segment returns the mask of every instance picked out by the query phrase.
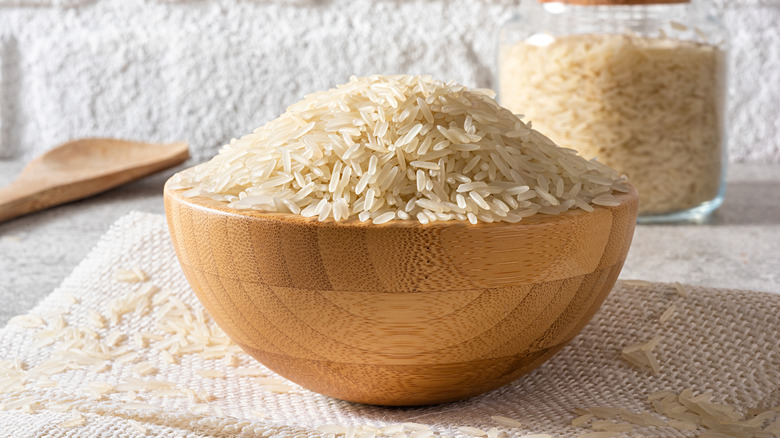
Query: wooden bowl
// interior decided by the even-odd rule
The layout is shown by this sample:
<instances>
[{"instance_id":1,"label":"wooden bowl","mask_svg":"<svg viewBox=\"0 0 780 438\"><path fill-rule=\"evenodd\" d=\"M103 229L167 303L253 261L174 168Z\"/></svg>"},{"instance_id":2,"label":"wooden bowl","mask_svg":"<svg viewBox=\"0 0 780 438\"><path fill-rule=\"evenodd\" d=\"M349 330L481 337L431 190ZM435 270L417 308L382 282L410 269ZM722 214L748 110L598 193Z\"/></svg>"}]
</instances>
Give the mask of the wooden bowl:
<instances>
[{"instance_id":1,"label":"wooden bowl","mask_svg":"<svg viewBox=\"0 0 780 438\"><path fill-rule=\"evenodd\" d=\"M558 216L536 215L517 224L499 223L473 225L454 221L422 225L414 221L393 221L380 225L356 222L317 221L294 215L231 209L207 198L186 198L166 185L164 196L169 229L181 266L197 297L219 325L244 350L273 371L310 390L344 400L377 405L422 405L458 400L496 389L531 371L550 358L581 330L601 305L619 275L631 242L637 215L637 191L617 196L622 203L616 207L597 207L591 214L578 209Z\"/></svg>"}]
</instances>

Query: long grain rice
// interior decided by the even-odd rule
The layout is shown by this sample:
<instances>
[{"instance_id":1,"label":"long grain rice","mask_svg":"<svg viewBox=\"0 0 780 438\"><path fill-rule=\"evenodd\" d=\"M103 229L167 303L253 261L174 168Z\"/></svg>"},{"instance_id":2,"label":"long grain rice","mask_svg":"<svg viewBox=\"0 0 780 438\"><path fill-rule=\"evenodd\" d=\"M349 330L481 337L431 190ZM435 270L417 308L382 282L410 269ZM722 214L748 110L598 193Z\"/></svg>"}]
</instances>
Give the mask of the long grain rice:
<instances>
[{"instance_id":1,"label":"long grain rice","mask_svg":"<svg viewBox=\"0 0 780 438\"><path fill-rule=\"evenodd\" d=\"M487 432L477 428L468 426L461 426L463 427L458 427L457 430L469 436L474 437L483 437L487 436Z\"/></svg>"},{"instance_id":2,"label":"long grain rice","mask_svg":"<svg viewBox=\"0 0 780 438\"><path fill-rule=\"evenodd\" d=\"M583 425L589 422L595 416L591 413L587 413L579 416L572 420L570 425L574 427L578 427Z\"/></svg>"},{"instance_id":3,"label":"long grain rice","mask_svg":"<svg viewBox=\"0 0 780 438\"><path fill-rule=\"evenodd\" d=\"M497 423L503 426L510 427L522 427L522 423L514 419L508 417L502 416L491 416L491 419Z\"/></svg>"},{"instance_id":4,"label":"long grain rice","mask_svg":"<svg viewBox=\"0 0 780 438\"><path fill-rule=\"evenodd\" d=\"M514 112L522 112L534 121L534 126L562 146L576 149L586 158L598 157L603 163L628 175L640 194L639 214L656 214L687 209L713 199L719 191L723 158L723 90L724 53L719 46L663 37L645 37L628 33L577 35L553 38L546 35L542 44L538 35L501 47L499 78L502 104Z\"/></svg>"},{"instance_id":5,"label":"long grain rice","mask_svg":"<svg viewBox=\"0 0 780 438\"><path fill-rule=\"evenodd\" d=\"M481 91L419 75L354 77L347 83L327 91L312 94L288 108L284 114L244 137L232 140L210 161L174 175L170 188L183 190L184 197L205 196L234 208L298 214L321 221L354 219L378 223L415 218L422 223L449 220L517 222L533 214L557 214L572 208L592 209L591 203L608 207L620 204L611 193L629 190L625 178L595 160L588 161L569 150L560 148Z\"/></svg>"},{"instance_id":6,"label":"long grain rice","mask_svg":"<svg viewBox=\"0 0 780 438\"><path fill-rule=\"evenodd\" d=\"M616 423L611 421L605 420L600 420L602 421L597 421L591 424L591 428L595 431L620 432L626 432L631 431L634 427L634 425L626 423Z\"/></svg>"},{"instance_id":7,"label":"long grain rice","mask_svg":"<svg viewBox=\"0 0 780 438\"><path fill-rule=\"evenodd\" d=\"M663 312L659 318L659 323L664 323L668 321L673 316L676 311L676 306L673 304Z\"/></svg>"},{"instance_id":8,"label":"long grain rice","mask_svg":"<svg viewBox=\"0 0 780 438\"><path fill-rule=\"evenodd\" d=\"M62 428L68 428L75 427L83 425L86 421L86 419L81 413L74 409L69 419L57 425Z\"/></svg>"},{"instance_id":9,"label":"long grain rice","mask_svg":"<svg viewBox=\"0 0 780 438\"><path fill-rule=\"evenodd\" d=\"M146 427L137 421L128 418L128 422L130 426L133 430L142 434L146 434L148 432Z\"/></svg>"},{"instance_id":10,"label":"long grain rice","mask_svg":"<svg viewBox=\"0 0 780 438\"><path fill-rule=\"evenodd\" d=\"M225 377L225 373L221 371L213 369L200 369L195 371L196 374L202 377L209 378L221 378Z\"/></svg>"}]
</instances>

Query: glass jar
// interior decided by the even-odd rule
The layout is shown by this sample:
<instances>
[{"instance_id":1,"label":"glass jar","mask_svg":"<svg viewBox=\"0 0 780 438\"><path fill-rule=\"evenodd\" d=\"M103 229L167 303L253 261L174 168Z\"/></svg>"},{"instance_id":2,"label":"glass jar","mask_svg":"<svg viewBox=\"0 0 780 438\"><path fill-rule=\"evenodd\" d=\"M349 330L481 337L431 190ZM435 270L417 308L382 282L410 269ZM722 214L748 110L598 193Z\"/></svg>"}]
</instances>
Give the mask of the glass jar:
<instances>
[{"instance_id":1,"label":"glass jar","mask_svg":"<svg viewBox=\"0 0 780 438\"><path fill-rule=\"evenodd\" d=\"M532 121L534 127L561 146L575 149L588 159L595 158L626 175L639 192L639 222L664 222L705 218L721 204L724 198L726 157L724 116L727 33L721 24L708 15L706 8L695 0L577 0L561 1L522 1L521 15L505 25L500 33L498 84L500 104Z\"/></svg>"}]
</instances>

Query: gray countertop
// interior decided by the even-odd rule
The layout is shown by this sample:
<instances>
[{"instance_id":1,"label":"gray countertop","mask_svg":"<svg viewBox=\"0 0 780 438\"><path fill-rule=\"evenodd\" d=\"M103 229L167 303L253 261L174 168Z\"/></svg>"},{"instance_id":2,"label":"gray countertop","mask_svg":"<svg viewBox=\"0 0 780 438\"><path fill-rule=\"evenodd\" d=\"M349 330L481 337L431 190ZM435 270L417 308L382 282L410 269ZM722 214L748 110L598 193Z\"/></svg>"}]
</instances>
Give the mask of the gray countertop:
<instances>
[{"instance_id":1,"label":"gray countertop","mask_svg":"<svg viewBox=\"0 0 780 438\"><path fill-rule=\"evenodd\" d=\"M638 225L621 278L666 282L677 281L682 283L718 287L756 290L780 293L780 189L780 165L732 164L729 170L726 202L705 224L663 225ZM163 214L162 191L164 181L178 169L173 169L126 185L94 197L16 219L0 225L0 327L12 316L27 311L57 286L86 255L111 224L131 210ZM24 163L16 161L0 161L0 186L9 183L22 168Z\"/></svg>"}]
</instances>

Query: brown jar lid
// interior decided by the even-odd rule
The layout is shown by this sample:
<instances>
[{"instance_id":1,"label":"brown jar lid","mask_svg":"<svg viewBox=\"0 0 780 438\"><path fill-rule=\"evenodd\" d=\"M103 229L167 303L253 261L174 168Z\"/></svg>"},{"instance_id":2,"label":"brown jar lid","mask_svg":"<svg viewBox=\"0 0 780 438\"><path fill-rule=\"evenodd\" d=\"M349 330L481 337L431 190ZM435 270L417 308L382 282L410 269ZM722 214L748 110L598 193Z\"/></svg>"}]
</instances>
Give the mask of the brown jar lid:
<instances>
[{"instance_id":1,"label":"brown jar lid","mask_svg":"<svg viewBox=\"0 0 780 438\"><path fill-rule=\"evenodd\" d=\"M584 5L630 5L653 4L689 3L691 0L537 0L541 3L550 2L560 2L569 4Z\"/></svg>"}]
</instances>

